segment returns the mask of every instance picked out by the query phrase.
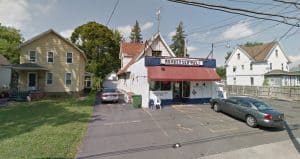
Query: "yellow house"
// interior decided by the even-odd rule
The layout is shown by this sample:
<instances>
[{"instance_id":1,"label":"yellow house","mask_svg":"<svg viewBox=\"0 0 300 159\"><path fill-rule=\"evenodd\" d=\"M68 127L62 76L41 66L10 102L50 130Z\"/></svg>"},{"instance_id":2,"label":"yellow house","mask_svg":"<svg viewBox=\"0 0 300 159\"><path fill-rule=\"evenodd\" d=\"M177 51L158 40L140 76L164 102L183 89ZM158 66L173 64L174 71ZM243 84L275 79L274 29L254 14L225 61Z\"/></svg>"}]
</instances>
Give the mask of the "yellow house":
<instances>
[{"instance_id":1,"label":"yellow house","mask_svg":"<svg viewBox=\"0 0 300 159\"><path fill-rule=\"evenodd\" d=\"M14 65L13 69L17 71L18 75L18 91L31 91L35 90L48 93L67 92L73 93L74 92L79 92L84 89L85 81L85 68L87 61L85 53L77 47L71 42L60 35L56 32L51 29L45 32L44 32L21 44L20 49L20 64Z\"/></svg>"}]
</instances>

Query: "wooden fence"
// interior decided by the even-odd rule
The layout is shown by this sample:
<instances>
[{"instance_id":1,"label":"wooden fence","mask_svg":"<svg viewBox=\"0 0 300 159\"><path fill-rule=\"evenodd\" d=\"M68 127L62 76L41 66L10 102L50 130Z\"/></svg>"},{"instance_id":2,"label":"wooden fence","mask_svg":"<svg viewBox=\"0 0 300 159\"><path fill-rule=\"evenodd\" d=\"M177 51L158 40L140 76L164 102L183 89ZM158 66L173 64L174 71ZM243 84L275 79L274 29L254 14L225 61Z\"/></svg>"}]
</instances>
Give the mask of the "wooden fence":
<instances>
[{"instance_id":1,"label":"wooden fence","mask_svg":"<svg viewBox=\"0 0 300 159\"><path fill-rule=\"evenodd\" d=\"M246 95L260 97L264 97L281 99L290 100L300 100L300 87L279 87L259 86L242 86L232 85L229 85L225 86L225 88L226 92L230 95Z\"/></svg>"}]
</instances>

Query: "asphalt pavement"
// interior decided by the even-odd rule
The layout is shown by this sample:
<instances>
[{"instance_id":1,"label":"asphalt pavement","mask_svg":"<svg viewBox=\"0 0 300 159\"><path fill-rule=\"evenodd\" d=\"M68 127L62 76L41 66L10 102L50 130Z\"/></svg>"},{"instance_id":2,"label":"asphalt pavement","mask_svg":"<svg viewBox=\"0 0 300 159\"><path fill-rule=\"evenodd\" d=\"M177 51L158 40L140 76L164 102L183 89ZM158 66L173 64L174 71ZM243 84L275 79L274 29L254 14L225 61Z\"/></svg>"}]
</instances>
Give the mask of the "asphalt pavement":
<instances>
[{"instance_id":1,"label":"asphalt pavement","mask_svg":"<svg viewBox=\"0 0 300 159\"><path fill-rule=\"evenodd\" d=\"M181 159L213 157L221 157L213 155L230 156L228 153L235 153L242 152L249 149L253 150L260 149L259 146L272 144L275 145L286 144L291 146L286 146L282 148L282 152L297 152L296 155L299 155L300 149L299 142L295 139L300 136L299 126L300 124L300 106L297 102L281 101L268 99L267 102L273 104L275 108L285 113L288 125L286 129L282 130L266 128L250 128L243 122L222 113L217 113L211 110L209 104L199 105L175 105L158 110L142 109L133 109L130 105L121 103L115 104L105 104L97 103L94 108L93 118L91 122L86 136L78 151L77 158L88 159L92 158L115 159L135 159L146 158ZM266 149L266 154L273 151ZM289 151L284 151L287 147Z\"/></svg>"}]
</instances>

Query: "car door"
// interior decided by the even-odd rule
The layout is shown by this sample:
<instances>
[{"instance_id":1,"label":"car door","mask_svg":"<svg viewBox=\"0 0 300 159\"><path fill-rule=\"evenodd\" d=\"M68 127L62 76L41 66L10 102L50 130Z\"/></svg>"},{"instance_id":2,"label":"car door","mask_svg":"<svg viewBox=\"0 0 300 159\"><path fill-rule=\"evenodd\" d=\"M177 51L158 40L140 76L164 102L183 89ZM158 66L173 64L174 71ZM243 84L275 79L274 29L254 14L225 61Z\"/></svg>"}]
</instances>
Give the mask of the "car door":
<instances>
[{"instance_id":1,"label":"car door","mask_svg":"<svg viewBox=\"0 0 300 159\"><path fill-rule=\"evenodd\" d=\"M245 100L241 99L238 99L237 102L238 103L235 108L235 115L236 117L241 119L245 119L245 116L249 113L251 108L251 104Z\"/></svg>"},{"instance_id":2,"label":"car door","mask_svg":"<svg viewBox=\"0 0 300 159\"><path fill-rule=\"evenodd\" d=\"M222 106L222 110L226 113L231 114L229 115L233 115L235 114L235 110L234 112L236 106L234 105L237 105L237 102L235 98L229 98L224 101L224 103L225 103L223 108Z\"/></svg>"}]
</instances>

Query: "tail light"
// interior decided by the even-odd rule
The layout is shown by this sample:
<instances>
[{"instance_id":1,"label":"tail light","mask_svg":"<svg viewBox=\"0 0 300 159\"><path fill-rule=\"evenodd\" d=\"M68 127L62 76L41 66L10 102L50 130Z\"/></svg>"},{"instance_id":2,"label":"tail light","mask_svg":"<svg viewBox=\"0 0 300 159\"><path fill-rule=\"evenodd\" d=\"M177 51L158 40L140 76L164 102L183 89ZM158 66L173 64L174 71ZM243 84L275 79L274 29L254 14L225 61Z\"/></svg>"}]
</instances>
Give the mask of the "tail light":
<instances>
[{"instance_id":1,"label":"tail light","mask_svg":"<svg viewBox=\"0 0 300 159\"><path fill-rule=\"evenodd\" d=\"M268 120L272 120L272 115L268 114L265 114L264 117L264 119Z\"/></svg>"}]
</instances>

